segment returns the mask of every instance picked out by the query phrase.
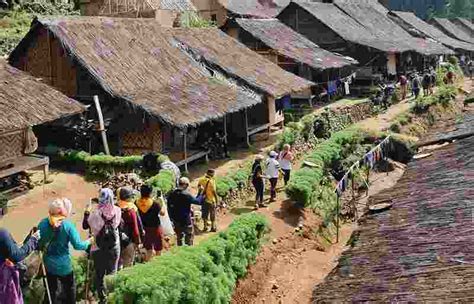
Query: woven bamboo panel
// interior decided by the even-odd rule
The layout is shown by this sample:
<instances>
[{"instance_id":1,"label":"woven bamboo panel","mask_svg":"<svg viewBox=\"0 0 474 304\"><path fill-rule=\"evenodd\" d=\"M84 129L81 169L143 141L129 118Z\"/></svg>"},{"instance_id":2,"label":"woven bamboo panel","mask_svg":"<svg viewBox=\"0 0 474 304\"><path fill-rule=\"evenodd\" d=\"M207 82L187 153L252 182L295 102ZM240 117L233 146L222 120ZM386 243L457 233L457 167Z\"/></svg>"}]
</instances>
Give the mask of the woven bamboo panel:
<instances>
[{"instance_id":1,"label":"woven bamboo panel","mask_svg":"<svg viewBox=\"0 0 474 304\"><path fill-rule=\"evenodd\" d=\"M45 78L43 80L49 84L51 83L51 79L50 52L48 38L48 33L46 30L42 29L35 42L34 47L29 48L28 50L26 67L28 72L29 72L37 77Z\"/></svg>"},{"instance_id":2,"label":"woven bamboo panel","mask_svg":"<svg viewBox=\"0 0 474 304\"><path fill-rule=\"evenodd\" d=\"M6 134L0 136L0 165L3 165L10 160L14 159L17 157L22 155L24 144L24 135L23 131L18 131L18 132Z\"/></svg>"},{"instance_id":3,"label":"woven bamboo panel","mask_svg":"<svg viewBox=\"0 0 474 304\"><path fill-rule=\"evenodd\" d=\"M51 53L54 60L52 66L52 82L53 86L68 96L75 96L77 92L76 70L67 57L67 54L57 39L53 39L51 36Z\"/></svg>"},{"instance_id":4,"label":"woven bamboo panel","mask_svg":"<svg viewBox=\"0 0 474 304\"><path fill-rule=\"evenodd\" d=\"M161 141L161 130L157 124L153 126L148 128L143 132L127 132L122 135L122 153L125 155L138 155L143 154L149 152L157 152L161 151L162 142Z\"/></svg>"}]
</instances>

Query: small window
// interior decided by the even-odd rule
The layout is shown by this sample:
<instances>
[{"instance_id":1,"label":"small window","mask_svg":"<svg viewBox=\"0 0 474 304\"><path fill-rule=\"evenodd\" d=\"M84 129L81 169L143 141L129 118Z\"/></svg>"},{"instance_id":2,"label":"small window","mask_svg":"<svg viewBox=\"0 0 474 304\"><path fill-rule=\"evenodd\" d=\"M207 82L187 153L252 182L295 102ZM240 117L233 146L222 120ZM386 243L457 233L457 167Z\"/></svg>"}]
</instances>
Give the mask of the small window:
<instances>
[{"instance_id":1,"label":"small window","mask_svg":"<svg viewBox=\"0 0 474 304\"><path fill-rule=\"evenodd\" d=\"M215 22L217 21L217 15L216 14L212 14L211 16L211 20Z\"/></svg>"}]
</instances>

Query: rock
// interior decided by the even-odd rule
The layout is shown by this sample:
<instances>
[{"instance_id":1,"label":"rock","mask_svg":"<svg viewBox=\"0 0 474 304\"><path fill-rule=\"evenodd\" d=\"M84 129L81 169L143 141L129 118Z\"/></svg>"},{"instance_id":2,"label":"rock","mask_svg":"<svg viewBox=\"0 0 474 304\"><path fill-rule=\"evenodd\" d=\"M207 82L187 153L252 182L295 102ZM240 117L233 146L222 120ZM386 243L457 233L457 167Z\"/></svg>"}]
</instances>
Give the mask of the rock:
<instances>
[{"instance_id":1,"label":"rock","mask_svg":"<svg viewBox=\"0 0 474 304\"><path fill-rule=\"evenodd\" d=\"M278 238L277 240L276 238L272 240L273 245L274 244L277 244L278 242Z\"/></svg>"},{"instance_id":2,"label":"rock","mask_svg":"<svg viewBox=\"0 0 474 304\"><path fill-rule=\"evenodd\" d=\"M272 289L275 290L279 289L279 287L275 282L272 286Z\"/></svg>"}]
</instances>

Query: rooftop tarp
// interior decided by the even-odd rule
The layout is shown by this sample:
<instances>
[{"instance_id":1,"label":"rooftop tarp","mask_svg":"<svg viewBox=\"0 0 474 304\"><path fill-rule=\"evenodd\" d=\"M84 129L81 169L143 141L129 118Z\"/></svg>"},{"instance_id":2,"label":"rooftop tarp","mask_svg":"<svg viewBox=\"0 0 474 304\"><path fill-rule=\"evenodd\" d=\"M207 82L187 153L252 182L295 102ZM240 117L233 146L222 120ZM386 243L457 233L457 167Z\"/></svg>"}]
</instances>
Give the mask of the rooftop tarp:
<instances>
[{"instance_id":1,"label":"rooftop tarp","mask_svg":"<svg viewBox=\"0 0 474 304\"><path fill-rule=\"evenodd\" d=\"M5 60L0 59L0 114L0 133L7 132L55 120L67 116L79 113L84 111L84 107L78 102L69 98L36 78L7 64Z\"/></svg>"},{"instance_id":2,"label":"rooftop tarp","mask_svg":"<svg viewBox=\"0 0 474 304\"><path fill-rule=\"evenodd\" d=\"M397 22L401 21L410 26L414 29L422 33L423 35L436 40L440 42L446 46L455 49L460 49L466 51L474 51L474 45L460 40L455 39L443 33L441 30L417 17L414 13L408 12L395 11L391 11L390 16ZM397 17L400 19L399 21Z\"/></svg>"},{"instance_id":3,"label":"rooftop tarp","mask_svg":"<svg viewBox=\"0 0 474 304\"><path fill-rule=\"evenodd\" d=\"M465 33L463 29L459 28L456 24L452 23L449 19L443 18L434 18L430 21L439 28L443 30L445 33L457 39L465 41L470 43L474 43L474 37L469 35L470 34Z\"/></svg>"},{"instance_id":4,"label":"rooftop tarp","mask_svg":"<svg viewBox=\"0 0 474 304\"><path fill-rule=\"evenodd\" d=\"M390 19L383 11L380 7L384 7L374 1L365 2L367 1L356 2L345 0L335 0L334 2L336 6L354 19L370 31L388 40L391 40L400 45L400 47L425 55L452 54L453 52L439 43L425 39L413 37L406 31Z\"/></svg>"},{"instance_id":5,"label":"rooftop tarp","mask_svg":"<svg viewBox=\"0 0 474 304\"><path fill-rule=\"evenodd\" d=\"M359 23L332 4L316 2L298 1L293 1L292 3L297 5L306 11L333 31L343 39L350 42L361 45L370 47L383 52L398 53L408 51L412 48L402 46L392 40L387 39L369 31Z\"/></svg>"},{"instance_id":6,"label":"rooftop tarp","mask_svg":"<svg viewBox=\"0 0 474 304\"><path fill-rule=\"evenodd\" d=\"M167 10L180 11L196 11L196 9L191 0L148 0L147 2L152 8L157 9Z\"/></svg>"},{"instance_id":7,"label":"rooftop tarp","mask_svg":"<svg viewBox=\"0 0 474 304\"><path fill-rule=\"evenodd\" d=\"M334 68L341 68L345 66L354 65L359 62L349 57L347 57L324 50L305 37L284 24L277 19L235 19L238 25L247 32L270 48L282 55L292 59L297 62L306 64L311 67L318 70L322 70Z\"/></svg>"},{"instance_id":8,"label":"rooftop tarp","mask_svg":"<svg viewBox=\"0 0 474 304\"><path fill-rule=\"evenodd\" d=\"M368 214L361 218L350 248L342 254L336 267L322 283L315 287L312 303L474 303L474 232L473 228L474 190L474 136L457 141L432 153L429 157L411 162L404 174L394 187L370 198L370 205L391 201L392 209L376 214Z\"/></svg>"},{"instance_id":9,"label":"rooftop tarp","mask_svg":"<svg viewBox=\"0 0 474 304\"><path fill-rule=\"evenodd\" d=\"M141 109L165 123L179 127L185 127L189 125L196 125L211 119L215 119L261 102L261 99L253 98L245 91L211 77L210 73L173 44L174 38L171 29L164 29L155 21L150 19L92 17L65 17L54 19L34 20L31 30L10 56L10 61L14 62L34 41L35 37L47 30L58 39L65 49L101 86L106 92L119 99ZM263 57L253 56L253 60L267 62ZM215 43L219 36L216 35L209 44ZM242 63L248 58L242 55ZM295 76L291 75L290 79L299 79ZM291 91L291 83L286 83ZM229 50L233 49L231 43ZM303 83L309 83L301 79Z\"/></svg>"}]
</instances>

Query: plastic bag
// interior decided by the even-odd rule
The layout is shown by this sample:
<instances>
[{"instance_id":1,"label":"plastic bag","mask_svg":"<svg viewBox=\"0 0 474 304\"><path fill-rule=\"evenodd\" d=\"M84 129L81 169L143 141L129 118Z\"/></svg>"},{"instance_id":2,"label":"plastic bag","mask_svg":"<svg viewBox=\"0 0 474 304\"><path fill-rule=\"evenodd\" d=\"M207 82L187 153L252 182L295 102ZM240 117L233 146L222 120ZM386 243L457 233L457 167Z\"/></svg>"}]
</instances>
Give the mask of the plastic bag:
<instances>
[{"instance_id":1,"label":"plastic bag","mask_svg":"<svg viewBox=\"0 0 474 304\"><path fill-rule=\"evenodd\" d=\"M165 213L165 215L163 216L159 215L160 221L162 228L164 236L170 236L174 235L174 231L172 223L169 216L166 204L164 203L162 207L164 209Z\"/></svg>"}]
</instances>

